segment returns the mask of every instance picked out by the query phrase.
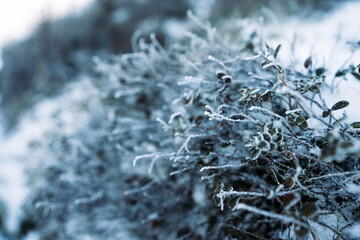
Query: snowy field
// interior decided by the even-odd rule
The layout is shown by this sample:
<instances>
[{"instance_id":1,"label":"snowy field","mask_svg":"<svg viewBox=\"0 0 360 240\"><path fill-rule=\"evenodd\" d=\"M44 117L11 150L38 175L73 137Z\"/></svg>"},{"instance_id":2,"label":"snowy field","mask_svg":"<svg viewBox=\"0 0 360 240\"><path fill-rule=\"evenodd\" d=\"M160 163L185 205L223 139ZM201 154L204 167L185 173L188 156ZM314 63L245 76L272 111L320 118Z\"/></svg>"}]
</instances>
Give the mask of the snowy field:
<instances>
[{"instance_id":1,"label":"snowy field","mask_svg":"<svg viewBox=\"0 0 360 240\"><path fill-rule=\"evenodd\" d=\"M27 191L24 164L32 164L26 162L26 155L30 154L26 146L34 139L40 138L45 131L57 126L53 116L60 112L62 120L66 122L65 131L73 132L82 121L86 121L86 112L76 112L73 106L84 101L81 94L84 89L91 92L91 85L85 76L77 82L70 84L62 95L41 101L35 107L24 114L19 125L10 135L6 136L0 133L0 199L4 200L8 216L6 224L9 231L17 231L18 221L21 214L21 204L26 198ZM326 74L333 76L335 72L348 63L353 63L356 67L360 62L360 51L352 53L347 41L359 42L360 38L358 27L360 20L360 2L351 2L333 12L326 14L320 21L312 22L295 18L291 21L284 23L274 21L273 27L264 29L264 36L271 36L270 41L272 46L282 44L283 48L280 54L280 60L288 64L293 63L293 59L289 59L285 56L290 56L291 45L295 40L295 59L302 60L294 63L300 67L308 56L313 56L316 62L331 68ZM19 39L29 33L40 20L43 12L47 15L58 17L74 8L78 10L87 4L89 0L75 1L71 0L53 1L49 0L39 1L18 1L0 1L0 45L15 39ZM349 121L360 121L360 112L357 106L360 106L360 82L351 76L345 81L338 79L334 80L334 87L332 91L326 90L327 105L331 106L335 101L346 100L351 103L346 110ZM16 16L12 15L13 9L23 9L22 19L17 19L20 13L16 12ZM331 239L332 233L324 233L324 239ZM5 22L14 22L14 26L8 27ZM360 239L360 228L353 229L358 232ZM36 234L31 237L27 239L36 239ZM4 7L5 2L9 2L10 5ZM331 61L326 63L324 59Z\"/></svg>"}]
</instances>

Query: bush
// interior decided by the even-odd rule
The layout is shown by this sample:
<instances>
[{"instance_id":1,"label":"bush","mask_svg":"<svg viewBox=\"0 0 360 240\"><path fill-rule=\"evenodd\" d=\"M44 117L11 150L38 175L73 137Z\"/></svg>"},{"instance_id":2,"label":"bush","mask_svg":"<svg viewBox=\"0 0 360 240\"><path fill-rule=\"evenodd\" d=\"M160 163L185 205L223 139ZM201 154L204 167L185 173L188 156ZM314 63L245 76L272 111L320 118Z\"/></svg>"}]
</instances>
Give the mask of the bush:
<instances>
[{"instance_id":1,"label":"bush","mask_svg":"<svg viewBox=\"0 0 360 240\"><path fill-rule=\"evenodd\" d=\"M43 159L35 169L42 169L38 177L33 174L32 183L36 189L25 207L26 221L34 222L43 239L79 239L94 238L113 239L128 233L127 238L156 239L284 239L313 237L322 240L327 232L341 239L350 239L351 235L344 230L358 222L358 191L354 191L360 179L358 164L360 150L359 133L359 122L347 122L345 118L337 118L333 113L345 109L350 103L344 100L327 107L321 94L327 80L324 69L307 58L302 70L283 66L277 56L282 47L263 46L263 40L255 30L245 29L235 41L189 14L198 25L199 35L190 32L179 42L163 48L153 34L148 42L142 39L133 39L134 52L104 59L95 58L97 76L92 78L96 93L88 94L89 119L76 133L63 134L61 129L55 130L32 148ZM355 67L348 67L355 74Z\"/></svg>"}]
</instances>

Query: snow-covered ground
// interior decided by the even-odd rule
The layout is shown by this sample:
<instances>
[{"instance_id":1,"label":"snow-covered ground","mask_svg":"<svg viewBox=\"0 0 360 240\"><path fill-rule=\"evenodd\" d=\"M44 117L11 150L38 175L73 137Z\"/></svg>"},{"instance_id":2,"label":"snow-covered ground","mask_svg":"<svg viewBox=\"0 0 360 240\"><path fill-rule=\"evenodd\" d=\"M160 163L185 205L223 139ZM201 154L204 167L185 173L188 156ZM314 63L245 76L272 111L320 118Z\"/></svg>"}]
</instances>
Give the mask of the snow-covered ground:
<instances>
[{"instance_id":1,"label":"snow-covered ground","mask_svg":"<svg viewBox=\"0 0 360 240\"><path fill-rule=\"evenodd\" d=\"M55 115L60 112L62 118L67 124L63 131L74 131L81 123L81 117L86 122L86 112L82 112L77 108L71 106L84 100L82 94L85 89L89 90L91 84L86 77L69 85L62 95L50 99L46 99L39 103L31 110L25 114L16 130L8 136L4 136L0 130L0 199L4 200L8 216L6 224L9 231L16 231L21 213L21 204L26 198L27 190L24 172L26 162L27 146L30 141L39 137L48 129L56 127ZM319 66L323 64L332 69L327 73L331 76L347 61L356 65L360 63L360 51L356 51L350 60L348 60L351 53L346 41L360 41L360 32L357 25L360 21L360 2L352 2L345 5L334 12L326 15L317 22L311 22L304 19L296 19L283 23L278 23L269 28L264 28L264 34L273 35L272 46L282 43L283 47L280 53L280 60L290 63L289 57L292 39L296 39L295 58L301 60L295 64L302 65L306 58L311 55ZM360 82L349 76L348 81L336 79L336 83L342 81L332 93L329 89L326 93L329 106L340 100L348 100L351 104L346 110L351 120L360 120L360 112L357 108L360 104ZM64 1L57 1L43 0L53 5L53 10L58 2L80 3L85 5L89 0L74 1L70 0ZM12 2L14 8L18 7L23 9L26 2L18 0ZM28 27L32 28L39 19L31 21ZM1 11L3 2L0 2L0 16L4 17ZM5 28L0 24L0 32ZM24 33L14 33L19 37ZM35 4L40 1L30 1ZM0 44L6 40L0 39ZM37 10L37 14L44 10ZM5 22L0 19L0 23ZM30 31L21 27L25 31Z\"/></svg>"}]
</instances>

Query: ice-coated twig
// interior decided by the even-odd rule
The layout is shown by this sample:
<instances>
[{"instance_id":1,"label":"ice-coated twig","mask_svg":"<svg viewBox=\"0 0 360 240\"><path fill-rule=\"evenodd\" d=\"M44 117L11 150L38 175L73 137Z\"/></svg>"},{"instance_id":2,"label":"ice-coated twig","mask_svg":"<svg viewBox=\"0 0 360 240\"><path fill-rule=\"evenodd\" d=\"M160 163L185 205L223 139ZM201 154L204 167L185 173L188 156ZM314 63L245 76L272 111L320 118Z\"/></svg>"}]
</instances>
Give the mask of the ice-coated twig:
<instances>
[{"instance_id":1,"label":"ice-coated twig","mask_svg":"<svg viewBox=\"0 0 360 240\"><path fill-rule=\"evenodd\" d=\"M193 33L194 32L185 31L184 34L184 36L189 38L193 41L196 41L202 44L203 45L207 45L207 42L203 39Z\"/></svg>"},{"instance_id":2,"label":"ice-coated twig","mask_svg":"<svg viewBox=\"0 0 360 240\"><path fill-rule=\"evenodd\" d=\"M255 60L261 57L263 55L257 54L256 55L248 57L245 58L246 62L247 61Z\"/></svg>"},{"instance_id":3,"label":"ice-coated twig","mask_svg":"<svg viewBox=\"0 0 360 240\"><path fill-rule=\"evenodd\" d=\"M211 55L209 55L208 58L208 60L213 61L217 63L223 68L229 71L230 69L227 67L226 67L224 63L213 56Z\"/></svg>"},{"instance_id":4,"label":"ice-coated twig","mask_svg":"<svg viewBox=\"0 0 360 240\"><path fill-rule=\"evenodd\" d=\"M217 197L221 199L224 199L230 196L255 196L264 197L268 194L264 193L253 192L237 191L232 190L228 191L221 191L220 193L216 194Z\"/></svg>"},{"instance_id":5,"label":"ice-coated twig","mask_svg":"<svg viewBox=\"0 0 360 240\"><path fill-rule=\"evenodd\" d=\"M173 153L167 153L155 152L157 153L146 154L140 155L135 157L133 161L133 166L136 166L138 160L148 158L157 158L157 159L161 157L165 157L173 155Z\"/></svg>"},{"instance_id":6,"label":"ice-coated twig","mask_svg":"<svg viewBox=\"0 0 360 240\"><path fill-rule=\"evenodd\" d=\"M296 135L295 134L292 129L290 125L287 122L285 118L267 109L261 107L255 106L253 106L249 108L250 111L254 111L255 110L263 112L267 114L275 117L283 121L282 122L282 123L288 130L292 135Z\"/></svg>"},{"instance_id":7,"label":"ice-coated twig","mask_svg":"<svg viewBox=\"0 0 360 240\"><path fill-rule=\"evenodd\" d=\"M138 40L140 37L142 33L140 30L136 30L133 34L131 38L131 44L132 50L133 52L137 52L139 51L138 44Z\"/></svg>"},{"instance_id":8,"label":"ice-coated twig","mask_svg":"<svg viewBox=\"0 0 360 240\"><path fill-rule=\"evenodd\" d=\"M360 171L350 171L348 172L334 173L323 175L318 177L314 177L306 180L306 182L314 180L318 180L319 179L332 177L339 176L343 176L350 175L355 174L353 175L360 174Z\"/></svg>"},{"instance_id":9,"label":"ice-coated twig","mask_svg":"<svg viewBox=\"0 0 360 240\"><path fill-rule=\"evenodd\" d=\"M311 194L310 190L308 189L304 186L302 184L299 180L298 178L302 171L302 168L299 166L297 166L295 175L294 176L295 181L299 187L305 191L309 194Z\"/></svg>"},{"instance_id":10,"label":"ice-coated twig","mask_svg":"<svg viewBox=\"0 0 360 240\"><path fill-rule=\"evenodd\" d=\"M201 176L201 180L200 178L201 181L210 179L215 177L221 174L222 173L216 173L211 175L205 176Z\"/></svg>"},{"instance_id":11,"label":"ice-coated twig","mask_svg":"<svg viewBox=\"0 0 360 240\"><path fill-rule=\"evenodd\" d=\"M187 167L171 172L170 175L171 176L181 173L182 173L188 170L194 168L192 167Z\"/></svg>"},{"instance_id":12,"label":"ice-coated twig","mask_svg":"<svg viewBox=\"0 0 360 240\"><path fill-rule=\"evenodd\" d=\"M285 112L286 115L294 113L297 113L302 111L302 109L296 109L292 110L289 110Z\"/></svg>"},{"instance_id":13,"label":"ice-coated twig","mask_svg":"<svg viewBox=\"0 0 360 240\"><path fill-rule=\"evenodd\" d=\"M239 191L235 191L231 189L229 190L220 189L220 192L215 195L215 197L219 198L220 202L220 209L223 210L224 208L224 200L229 197L232 196L237 196L242 197L240 196L247 197L265 197L268 195L265 193L251 192Z\"/></svg>"},{"instance_id":14,"label":"ice-coated twig","mask_svg":"<svg viewBox=\"0 0 360 240\"><path fill-rule=\"evenodd\" d=\"M154 167L155 163L159 158L159 156L155 156L154 159L153 157L149 166L148 173L151 174Z\"/></svg>"},{"instance_id":15,"label":"ice-coated twig","mask_svg":"<svg viewBox=\"0 0 360 240\"><path fill-rule=\"evenodd\" d=\"M309 113L309 112L313 115L311 116L327 126L333 128L333 127L326 122L315 113L312 108L307 106L306 103L306 99L298 92L286 87L287 88L283 88L280 92L281 93L289 94L297 100L297 104L301 107L304 112Z\"/></svg>"},{"instance_id":16,"label":"ice-coated twig","mask_svg":"<svg viewBox=\"0 0 360 240\"><path fill-rule=\"evenodd\" d=\"M237 109L236 107L225 104L222 104L218 106L217 111L219 114L223 108L229 108L235 110L233 111L238 111L238 107ZM208 109L212 111L215 110L209 106L209 107Z\"/></svg>"},{"instance_id":17,"label":"ice-coated twig","mask_svg":"<svg viewBox=\"0 0 360 240\"><path fill-rule=\"evenodd\" d=\"M213 84L213 82L209 81L207 81L199 77L187 76L186 75L183 81L179 81L178 84L179 86L184 85L189 85L202 83Z\"/></svg>"},{"instance_id":18,"label":"ice-coated twig","mask_svg":"<svg viewBox=\"0 0 360 240\"><path fill-rule=\"evenodd\" d=\"M77 205L82 204L86 204L94 202L102 198L104 195L103 191L100 191L88 198L82 198L74 200L74 204Z\"/></svg>"},{"instance_id":19,"label":"ice-coated twig","mask_svg":"<svg viewBox=\"0 0 360 240\"><path fill-rule=\"evenodd\" d=\"M248 165L246 164L241 164L237 165L227 165L211 166L206 166L201 168L200 171L200 172L204 172L202 171L206 170L221 169L226 168L238 168Z\"/></svg>"},{"instance_id":20,"label":"ice-coated twig","mask_svg":"<svg viewBox=\"0 0 360 240\"><path fill-rule=\"evenodd\" d=\"M153 181L155 180L151 181L143 186L135 189L128 190L124 192L123 193L124 196L126 196L140 192L142 192L148 189L157 182Z\"/></svg>"},{"instance_id":21,"label":"ice-coated twig","mask_svg":"<svg viewBox=\"0 0 360 240\"><path fill-rule=\"evenodd\" d=\"M187 13L187 17L190 19L201 28L206 31L209 42L213 43L216 37L216 28L212 27L210 23L211 22L208 22L204 23L193 14L191 10L188 10Z\"/></svg>"},{"instance_id":22,"label":"ice-coated twig","mask_svg":"<svg viewBox=\"0 0 360 240\"><path fill-rule=\"evenodd\" d=\"M293 217L288 216L272 212L266 211L247 205L243 203L237 203L233 209L234 210L245 210L253 213L258 214L263 216L272 218L277 219L285 223L293 223L299 226L301 226L307 229L309 228L309 226Z\"/></svg>"},{"instance_id":23,"label":"ice-coated twig","mask_svg":"<svg viewBox=\"0 0 360 240\"><path fill-rule=\"evenodd\" d=\"M220 114L215 112L215 111L211 106L207 105L204 107L208 109L212 112L205 111L204 114L210 118L210 120L215 120L220 121L225 120L231 122L238 122L236 123L245 122L250 122L260 126L262 126L262 124L259 120L255 120L255 119L247 115L243 114L236 114L238 115L245 118L246 119L233 119Z\"/></svg>"},{"instance_id":24,"label":"ice-coated twig","mask_svg":"<svg viewBox=\"0 0 360 240\"><path fill-rule=\"evenodd\" d=\"M190 153L189 149L188 148L188 144L192 138L207 137L207 135L203 134L195 134L188 136L178 151L177 155L178 155L185 149L186 152L189 153Z\"/></svg>"},{"instance_id":25,"label":"ice-coated twig","mask_svg":"<svg viewBox=\"0 0 360 240\"><path fill-rule=\"evenodd\" d=\"M170 129L170 127L166 122L161 119L162 118L157 117L156 120L157 121L162 124L164 130L166 131Z\"/></svg>"},{"instance_id":26,"label":"ice-coated twig","mask_svg":"<svg viewBox=\"0 0 360 240\"><path fill-rule=\"evenodd\" d=\"M183 113L181 112L175 112L177 113L173 113L170 117L170 121L169 119L168 124L172 124L175 118L178 117L183 117Z\"/></svg>"},{"instance_id":27,"label":"ice-coated twig","mask_svg":"<svg viewBox=\"0 0 360 240\"><path fill-rule=\"evenodd\" d=\"M345 183L352 181L355 181L359 179L360 179L360 173L356 173L358 174L354 174L354 175L349 177L344 180L344 184Z\"/></svg>"}]
</instances>

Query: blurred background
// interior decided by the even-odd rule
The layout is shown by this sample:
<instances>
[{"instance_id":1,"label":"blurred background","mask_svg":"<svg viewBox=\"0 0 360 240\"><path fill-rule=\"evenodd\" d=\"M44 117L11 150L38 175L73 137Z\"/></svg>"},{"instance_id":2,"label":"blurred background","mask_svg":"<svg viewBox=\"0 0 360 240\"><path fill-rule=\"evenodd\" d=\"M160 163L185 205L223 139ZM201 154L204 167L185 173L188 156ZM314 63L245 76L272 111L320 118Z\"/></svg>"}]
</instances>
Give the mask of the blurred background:
<instances>
[{"instance_id":1,"label":"blurred background","mask_svg":"<svg viewBox=\"0 0 360 240\"><path fill-rule=\"evenodd\" d=\"M36 231L28 233L26 226L21 225L22 205L29 191L24 170L31 163L27 162L28 146L47 129L53 126L53 117L65 103L65 99L72 101L81 98L81 91L68 96L69 92L76 92L76 85L68 85L81 79L95 77L93 56L99 57L130 52L133 50L131 40L134 35L149 39L149 34L155 33L160 43L165 46L180 39L184 30L192 29L192 23L188 21L186 14L189 9L199 18L219 26L227 19L239 19L252 18L257 19L261 16L272 21L277 21L276 28L265 28L274 39L282 39L276 36L285 36L291 43L297 29L299 35L307 36L312 44L306 46L307 52L313 51L315 31L323 34L316 39L326 39L330 33L333 38L338 32L329 26L343 30L348 38L355 40L358 36L356 25L359 21L355 12L360 10L358 1L323 0L270 0L204 0L200 1L182 0L80 0L35 0L29 1L13 0L0 2L0 179L0 239L39 239ZM305 29L312 25L317 26L316 30ZM289 19L287 23L281 23L282 19ZM323 21L324 17L329 17L330 21ZM21 230L27 233L21 235ZM347 22L353 23L350 27Z\"/></svg>"}]
</instances>

